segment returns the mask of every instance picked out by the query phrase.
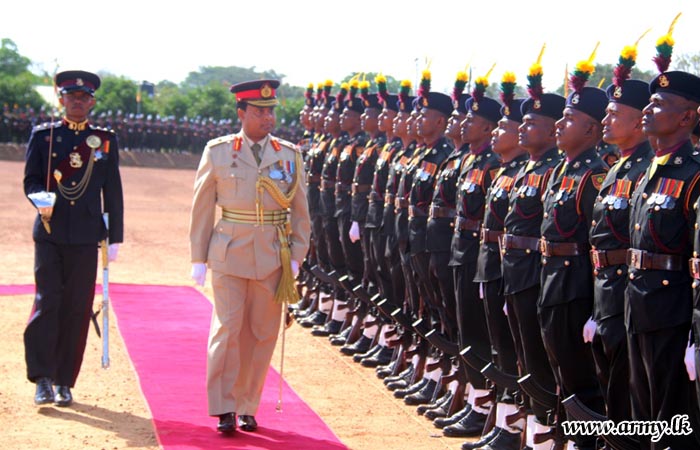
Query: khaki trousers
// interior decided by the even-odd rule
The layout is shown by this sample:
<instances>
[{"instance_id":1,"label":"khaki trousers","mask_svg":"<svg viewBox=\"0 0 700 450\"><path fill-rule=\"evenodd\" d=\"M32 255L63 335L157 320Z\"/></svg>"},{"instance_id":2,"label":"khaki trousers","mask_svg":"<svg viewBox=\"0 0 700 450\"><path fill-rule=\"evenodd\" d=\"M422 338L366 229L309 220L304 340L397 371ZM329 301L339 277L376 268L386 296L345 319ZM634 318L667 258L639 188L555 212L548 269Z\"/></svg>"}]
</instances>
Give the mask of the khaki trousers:
<instances>
[{"instance_id":1,"label":"khaki trousers","mask_svg":"<svg viewBox=\"0 0 700 450\"><path fill-rule=\"evenodd\" d=\"M262 280L242 278L213 271L212 280L214 303L208 344L207 377L208 412L213 416L231 412L241 415L255 415L258 408L266 376L274 350L279 331L281 319L281 305L274 302L274 295L281 277L281 269Z\"/></svg>"}]
</instances>

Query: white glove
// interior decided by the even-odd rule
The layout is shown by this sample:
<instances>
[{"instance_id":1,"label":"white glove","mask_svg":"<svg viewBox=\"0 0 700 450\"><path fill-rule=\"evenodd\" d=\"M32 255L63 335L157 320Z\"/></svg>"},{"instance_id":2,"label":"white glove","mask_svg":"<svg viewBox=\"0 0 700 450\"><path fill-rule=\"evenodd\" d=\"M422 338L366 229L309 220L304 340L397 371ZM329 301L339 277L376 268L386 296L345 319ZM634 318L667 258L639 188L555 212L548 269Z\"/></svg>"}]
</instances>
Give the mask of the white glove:
<instances>
[{"instance_id":1,"label":"white glove","mask_svg":"<svg viewBox=\"0 0 700 450\"><path fill-rule=\"evenodd\" d=\"M117 243L113 243L115 244L110 244L108 247L108 262L112 262L116 261L118 253L119 248L119 244Z\"/></svg>"},{"instance_id":2,"label":"white glove","mask_svg":"<svg viewBox=\"0 0 700 450\"><path fill-rule=\"evenodd\" d=\"M299 272L299 262L298 262L295 260L291 260L291 266L292 274L293 278L296 278L298 276Z\"/></svg>"},{"instance_id":3,"label":"white glove","mask_svg":"<svg viewBox=\"0 0 700 450\"><path fill-rule=\"evenodd\" d=\"M689 379L692 381L696 381L697 374L695 364L695 344L691 344L691 345L687 347L685 352L684 361Z\"/></svg>"},{"instance_id":4,"label":"white glove","mask_svg":"<svg viewBox=\"0 0 700 450\"><path fill-rule=\"evenodd\" d=\"M596 332L596 324L594 320L590 317L584 325L583 330L583 339L586 344L592 342Z\"/></svg>"},{"instance_id":5,"label":"white glove","mask_svg":"<svg viewBox=\"0 0 700 450\"><path fill-rule=\"evenodd\" d=\"M191 277L195 282L198 286L204 286L206 279L206 275L207 269L206 264L202 263L193 263L192 266Z\"/></svg>"},{"instance_id":6,"label":"white glove","mask_svg":"<svg viewBox=\"0 0 700 450\"><path fill-rule=\"evenodd\" d=\"M504 315L507 316L508 316L508 310L507 303L504 302L503 311Z\"/></svg>"},{"instance_id":7,"label":"white glove","mask_svg":"<svg viewBox=\"0 0 700 450\"><path fill-rule=\"evenodd\" d=\"M358 222L354 221L353 220L351 227L349 231L349 236L350 240L354 243L360 239L360 231Z\"/></svg>"}]
</instances>

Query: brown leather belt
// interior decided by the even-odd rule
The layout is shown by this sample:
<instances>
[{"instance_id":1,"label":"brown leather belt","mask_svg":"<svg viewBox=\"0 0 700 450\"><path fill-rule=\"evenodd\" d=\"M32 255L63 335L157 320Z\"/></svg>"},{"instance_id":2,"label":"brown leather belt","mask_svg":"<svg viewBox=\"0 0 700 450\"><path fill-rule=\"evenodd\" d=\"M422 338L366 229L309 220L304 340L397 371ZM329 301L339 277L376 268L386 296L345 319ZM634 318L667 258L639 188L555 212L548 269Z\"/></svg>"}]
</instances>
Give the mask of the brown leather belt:
<instances>
[{"instance_id":1,"label":"brown leather belt","mask_svg":"<svg viewBox=\"0 0 700 450\"><path fill-rule=\"evenodd\" d=\"M457 217L455 224L455 230L462 231L466 231L479 232L481 227L481 221L479 220L468 219L460 216L461 217Z\"/></svg>"},{"instance_id":2,"label":"brown leather belt","mask_svg":"<svg viewBox=\"0 0 700 450\"><path fill-rule=\"evenodd\" d=\"M605 267L626 264L627 258L627 249L615 249L613 250L590 250L590 258L594 269L600 269Z\"/></svg>"},{"instance_id":3,"label":"brown leather belt","mask_svg":"<svg viewBox=\"0 0 700 450\"><path fill-rule=\"evenodd\" d=\"M408 208L409 204L408 200L402 197L396 197L394 200L394 205L397 210L399 209Z\"/></svg>"},{"instance_id":4,"label":"brown leather belt","mask_svg":"<svg viewBox=\"0 0 700 450\"><path fill-rule=\"evenodd\" d=\"M369 192L371 189L371 184L361 184L353 183L351 189L352 194L363 193Z\"/></svg>"},{"instance_id":5,"label":"brown leather belt","mask_svg":"<svg viewBox=\"0 0 700 450\"><path fill-rule=\"evenodd\" d=\"M431 205L429 211L429 218L454 218L456 215L456 209L448 207L443 207Z\"/></svg>"},{"instance_id":6,"label":"brown leather belt","mask_svg":"<svg viewBox=\"0 0 700 450\"><path fill-rule=\"evenodd\" d=\"M695 258L690 258L689 263L690 273L692 277L692 278L700 280L700 258L694 257Z\"/></svg>"},{"instance_id":7,"label":"brown leather belt","mask_svg":"<svg viewBox=\"0 0 700 450\"><path fill-rule=\"evenodd\" d=\"M321 175L309 175L307 178L307 183L320 183L321 181Z\"/></svg>"},{"instance_id":8,"label":"brown leather belt","mask_svg":"<svg viewBox=\"0 0 700 450\"><path fill-rule=\"evenodd\" d=\"M391 205L392 207L394 204L394 199L395 195L390 193L385 193L384 198L384 202L385 206Z\"/></svg>"},{"instance_id":9,"label":"brown leather belt","mask_svg":"<svg viewBox=\"0 0 700 450\"><path fill-rule=\"evenodd\" d=\"M641 270L656 270L679 271L684 270L683 259L681 255L654 253L639 249L631 248L627 250L627 263L630 268Z\"/></svg>"},{"instance_id":10,"label":"brown leather belt","mask_svg":"<svg viewBox=\"0 0 700 450\"><path fill-rule=\"evenodd\" d=\"M540 241L540 251L542 255L546 257L559 256L576 256L584 254L588 251L588 246L584 244L573 242L556 242L548 241L543 238Z\"/></svg>"},{"instance_id":11,"label":"brown leather belt","mask_svg":"<svg viewBox=\"0 0 700 450\"><path fill-rule=\"evenodd\" d=\"M321 188L324 189L335 189L335 180L330 180L324 179L322 180L321 181Z\"/></svg>"},{"instance_id":12,"label":"brown leather belt","mask_svg":"<svg viewBox=\"0 0 700 450\"><path fill-rule=\"evenodd\" d=\"M540 250L540 238L507 234L503 234L498 241L502 251L505 250L512 249L529 250L539 252Z\"/></svg>"},{"instance_id":13,"label":"brown leather belt","mask_svg":"<svg viewBox=\"0 0 700 450\"><path fill-rule=\"evenodd\" d=\"M411 204L408 208L409 217L413 218L414 217L424 217L427 215L423 209L412 205Z\"/></svg>"},{"instance_id":14,"label":"brown leather belt","mask_svg":"<svg viewBox=\"0 0 700 450\"><path fill-rule=\"evenodd\" d=\"M499 242L499 238L504 234L503 231L486 229L487 228L481 228L480 235L480 240L484 243L495 243Z\"/></svg>"},{"instance_id":15,"label":"brown leather belt","mask_svg":"<svg viewBox=\"0 0 700 450\"><path fill-rule=\"evenodd\" d=\"M351 190L351 185L340 182L336 182L335 187L336 196L339 193L350 192Z\"/></svg>"}]
</instances>

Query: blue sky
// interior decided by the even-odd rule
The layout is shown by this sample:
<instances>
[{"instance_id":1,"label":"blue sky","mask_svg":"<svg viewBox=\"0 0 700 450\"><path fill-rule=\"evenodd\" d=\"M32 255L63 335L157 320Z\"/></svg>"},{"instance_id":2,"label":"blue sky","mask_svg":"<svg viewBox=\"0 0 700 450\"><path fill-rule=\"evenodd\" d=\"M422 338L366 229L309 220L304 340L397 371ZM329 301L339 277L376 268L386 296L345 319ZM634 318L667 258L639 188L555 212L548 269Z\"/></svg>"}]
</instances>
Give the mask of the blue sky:
<instances>
[{"instance_id":1,"label":"blue sky","mask_svg":"<svg viewBox=\"0 0 700 450\"><path fill-rule=\"evenodd\" d=\"M139 81L157 82L164 79L179 82L202 66L241 66L284 73L289 84L304 86L330 79L336 81L352 72L378 72L415 81L430 60L434 90L450 91L456 73L470 65L473 78L484 74L495 63L490 82L497 82L505 70L515 72L519 84L524 85L528 67L534 62L544 42L547 46L543 59L545 90L558 88L568 68L587 58L599 40L600 45L595 62L615 64L622 46L633 44L649 27L651 32L639 43L638 67L656 71L651 60L656 39L665 33L676 14L682 12L674 31L675 55L700 53L697 27L700 22L700 2L685 0L620 0L616 1L590 0L575 3L559 1L516 1L508 0L480 2L436 0L412 2L390 0L316 1L222 1L170 2L125 0L120 2L96 0L78 3L60 3L37 0L4 5L0 25L0 37L13 39L21 53L37 63L36 69L54 70L57 60L60 70L79 68L94 71L105 71Z\"/></svg>"}]
</instances>

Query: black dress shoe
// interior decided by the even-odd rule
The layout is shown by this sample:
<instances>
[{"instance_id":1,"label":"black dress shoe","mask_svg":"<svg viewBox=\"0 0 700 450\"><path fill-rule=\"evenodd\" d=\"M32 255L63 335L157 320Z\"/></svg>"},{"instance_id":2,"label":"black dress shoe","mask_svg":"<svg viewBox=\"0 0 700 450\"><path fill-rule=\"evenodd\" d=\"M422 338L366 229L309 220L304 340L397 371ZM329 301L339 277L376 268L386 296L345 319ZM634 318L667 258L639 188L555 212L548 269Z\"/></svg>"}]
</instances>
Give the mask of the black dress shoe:
<instances>
[{"instance_id":1,"label":"black dress shoe","mask_svg":"<svg viewBox=\"0 0 700 450\"><path fill-rule=\"evenodd\" d=\"M398 374L385 377L383 381L385 385L395 381L405 380L406 379L410 379L415 369L413 365L409 364L405 369Z\"/></svg>"},{"instance_id":2,"label":"black dress shoe","mask_svg":"<svg viewBox=\"0 0 700 450\"><path fill-rule=\"evenodd\" d=\"M433 397L437 384L436 380L429 380L427 384L421 389L417 392L408 395L404 397L404 403L410 406L415 406L430 403L433 399Z\"/></svg>"},{"instance_id":3,"label":"black dress shoe","mask_svg":"<svg viewBox=\"0 0 700 450\"><path fill-rule=\"evenodd\" d=\"M350 335L351 330L352 326L348 326L339 334L329 336L329 340L332 346L342 346L346 344L348 336Z\"/></svg>"},{"instance_id":4,"label":"black dress shoe","mask_svg":"<svg viewBox=\"0 0 700 450\"><path fill-rule=\"evenodd\" d=\"M433 421L433 425L438 428L443 428L447 426L455 424L468 414L471 410L471 404L466 403L464 407L450 416L442 418L437 418Z\"/></svg>"},{"instance_id":5,"label":"black dress shoe","mask_svg":"<svg viewBox=\"0 0 700 450\"><path fill-rule=\"evenodd\" d=\"M365 367L369 367L373 368L378 366L387 364L391 362L391 358L394 352L394 350L386 346L381 346L379 351L370 357L362 359L360 363Z\"/></svg>"},{"instance_id":6,"label":"black dress shoe","mask_svg":"<svg viewBox=\"0 0 700 450\"><path fill-rule=\"evenodd\" d=\"M480 449L485 450L519 450L521 442L521 433L512 433L502 429L493 439ZM467 450L463 445L462 450Z\"/></svg>"},{"instance_id":7,"label":"black dress shoe","mask_svg":"<svg viewBox=\"0 0 700 450\"><path fill-rule=\"evenodd\" d=\"M487 415L478 412L472 409L469 413L458 422L443 429L443 435L450 437L473 437L481 435L485 424Z\"/></svg>"},{"instance_id":8,"label":"black dress shoe","mask_svg":"<svg viewBox=\"0 0 700 450\"><path fill-rule=\"evenodd\" d=\"M488 434L482 436L478 441L472 442L465 442L462 446L462 450L470 450L479 449L489 443L495 439L497 435L503 431L503 429L495 425Z\"/></svg>"},{"instance_id":9,"label":"black dress shoe","mask_svg":"<svg viewBox=\"0 0 700 450\"><path fill-rule=\"evenodd\" d=\"M393 393L395 398L404 398L408 395L410 395L422 389L430 381L426 378L422 378L422 379L415 383L410 385L403 389L396 389Z\"/></svg>"},{"instance_id":10,"label":"black dress shoe","mask_svg":"<svg viewBox=\"0 0 700 450\"><path fill-rule=\"evenodd\" d=\"M61 407L66 407L71 405L73 401L72 395L69 386L56 386L56 392L54 400L54 405Z\"/></svg>"},{"instance_id":11,"label":"black dress shoe","mask_svg":"<svg viewBox=\"0 0 700 450\"><path fill-rule=\"evenodd\" d=\"M258 426L254 416L250 415L238 415L238 426L241 430L245 431L250 432L256 431Z\"/></svg>"},{"instance_id":12,"label":"black dress shoe","mask_svg":"<svg viewBox=\"0 0 700 450\"><path fill-rule=\"evenodd\" d=\"M363 353L368 351L373 340L363 335L357 340L357 341L350 345L344 345L340 350L342 354L349 355L353 355L357 353Z\"/></svg>"},{"instance_id":13,"label":"black dress shoe","mask_svg":"<svg viewBox=\"0 0 700 450\"><path fill-rule=\"evenodd\" d=\"M36 390L34 400L35 404L38 405L53 403L55 398L51 379L47 377L41 377L36 379Z\"/></svg>"},{"instance_id":14,"label":"black dress shoe","mask_svg":"<svg viewBox=\"0 0 700 450\"><path fill-rule=\"evenodd\" d=\"M316 325L323 325L327 318L327 314L319 311L316 311L309 316L299 321L299 324L303 327L307 328L311 328Z\"/></svg>"},{"instance_id":15,"label":"black dress shoe","mask_svg":"<svg viewBox=\"0 0 700 450\"><path fill-rule=\"evenodd\" d=\"M331 321L321 326L316 326L312 329L311 334L315 336L327 337L328 336L338 334L343 323L342 321L335 320L331 320Z\"/></svg>"},{"instance_id":16,"label":"black dress shoe","mask_svg":"<svg viewBox=\"0 0 700 450\"><path fill-rule=\"evenodd\" d=\"M420 405L417 409L418 414L425 415L428 419L433 420L438 417L445 417L447 414L447 409L452 398L452 392L449 390L447 390L444 395L438 398L435 402L427 404ZM442 410L439 415L435 415L438 409ZM428 415L429 411L432 414Z\"/></svg>"},{"instance_id":17,"label":"black dress shoe","mask_svg":"<svg viewBox=\"0 0 700 450\"><path fill-rule=\"evenodd\" d=\"M219 415L219 422L217 426L217 431L221 433L227 434L231 434L235 432L236 426L236 413L227 413Z\"/></svg>"}]
</instances>

